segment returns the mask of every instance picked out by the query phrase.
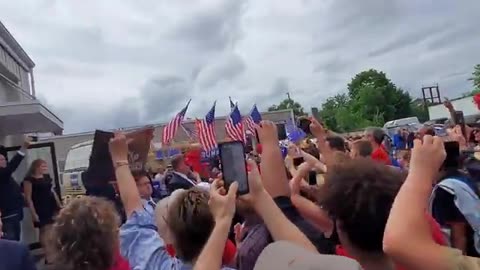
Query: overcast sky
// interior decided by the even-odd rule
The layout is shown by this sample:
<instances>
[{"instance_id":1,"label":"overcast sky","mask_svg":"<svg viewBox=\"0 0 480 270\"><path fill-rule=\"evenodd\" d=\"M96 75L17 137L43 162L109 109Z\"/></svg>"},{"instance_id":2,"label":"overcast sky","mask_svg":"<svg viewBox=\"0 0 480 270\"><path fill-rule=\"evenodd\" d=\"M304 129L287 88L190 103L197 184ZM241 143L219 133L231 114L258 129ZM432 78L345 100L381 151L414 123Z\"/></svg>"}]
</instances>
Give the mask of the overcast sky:
<instances>
[{"instance_id":1,"label":"overcast sky","mask_svg":"<svg viewBox=\"0 0 480 270\"><path fill-rule=\"evenodd\" d=\"M167 121L184 106L189 98L193 99L187 117L203 117L217 99L217 115L226 114L228 110L228 96L239 102L240 110L247 113L255 101L261 110L284 99L287 91L305 107L318 106L328 97L345 90L347 84L356 73L371 68L382 70L399 86L407 90L415 97L421 95L421 87L439 83L442 95L453 97L472 89L471 82L467 81L475 64L480 63L480 28L478 24L480 0L448 0L239 0L85 0L81 1L59 0L0 0L0 19L36 63L35 73L36 89L39 96L64 122L66 133Z\"/></svg>"}]
</instances>

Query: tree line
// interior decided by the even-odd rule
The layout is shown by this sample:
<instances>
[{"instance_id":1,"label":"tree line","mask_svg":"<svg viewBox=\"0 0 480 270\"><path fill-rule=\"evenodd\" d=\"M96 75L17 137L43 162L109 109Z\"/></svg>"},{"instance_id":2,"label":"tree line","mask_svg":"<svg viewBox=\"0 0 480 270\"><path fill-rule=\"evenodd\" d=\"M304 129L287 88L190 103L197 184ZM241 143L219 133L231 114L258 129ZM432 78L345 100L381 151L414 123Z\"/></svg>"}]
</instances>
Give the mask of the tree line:
<instances>
[{"instance_id":1,"label":"tree line","mask_svg":"<svg viewBox=\"0 0 480 270\"><path fill-rule=\"evenodd\" d=\"M321 106L319 112L319 116L328 128L338 132L348 132L358 130L370 126L383 126L385 122L401 118L414 116L418 117L421 122L428 121L428 110L422 99L413 99L411 95L403 89L395 85L387 76L384 72L372 69L357 73L347 86L347 90L326 99ZM273 105L267 109L270 111L275 111L285 109L293 109L295 117L306 115L304 108L297 102L292 99L288 98L277 105ZM469 80L473 82L473 90L463 95L472 95L480 92L480 64L475 66L472 76Z\"/></svg>"}]
</instances>

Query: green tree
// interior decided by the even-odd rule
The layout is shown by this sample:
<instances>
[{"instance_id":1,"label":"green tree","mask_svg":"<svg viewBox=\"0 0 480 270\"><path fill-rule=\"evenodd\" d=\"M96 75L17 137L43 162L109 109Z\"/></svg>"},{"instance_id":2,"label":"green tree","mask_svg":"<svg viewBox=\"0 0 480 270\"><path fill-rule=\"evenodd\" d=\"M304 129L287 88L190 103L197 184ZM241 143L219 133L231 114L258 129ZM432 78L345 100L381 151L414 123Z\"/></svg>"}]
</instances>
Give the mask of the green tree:
<instances>
[{"instance_id":1,"label":"green tree","mask_svg":"<svg viewBox=\"0 0 480 270\"><path fill-rule=\"evenodd\" d=\"M412 100L408 93L395 85L387 78L385 73L372 69L362 72L356 75L348 85L348 90L350 98L352 99L355 111L363 111L362 116L371 121L375 118L379 119L377 112L381 112L383 116L382 124L387 121L411 116L412 111L411 110L410 104Z\"/></svg>"},{"instance_id":2,"label":"green tree","mask_svg":"<svg viewBox=\"0 0 480 270\"><path fill-rule=\"evenodd\" d=\"M330 129L335 131L339 131L338 126L336 114L339 109L345 107L349 106L349 100L348 95L344 94L338 94L329 98L323 103L319 114L324 124Z\"/></svg>"},{"instance_id":3,"label":"green tree","mask_svg":"<svg viewBox=\"0 0 480 270\"><path fill-rule=\"evenodd\" d=\"M322 105L320 114L325 124L331 129L342 132L360 129L370 125L381 126L387 121L412 116L411 96L407 92L399 88L388 79L385 73L372 69L361 72L355 76L347 86L347 94L339 94L326 100Z\"/></svg>"},{"instance_id":4,"label":"green tree","mask_svg":"<svg viewBox=\"0 0 480 270\"><path fill-rule=\"evenodd\" d=\"M295 117L303 116L307 115L304 110L300 103L297 102L292 99L287 98L277 105L273 105L268 108L268 111L276 111L283 110L292 109Z\"/></svg>"},{"instance_id":5,"label":"green tree","mask_svg":"<svg viewBox=\"0 0 480 270\"><path fill-rule=\"evenodd\" d=\"M426 107L424 103L423 105L423 101L415 101L411 103L411 106L412 116L416 116L419 120L420 122L424 122L429 120L429 115L427 105Z\"/></svg>"},{"instance_id":6,"label":"green tree","mask_svg":"<svg viewBox=\"0 0 480 270\"><path fill-rule=\"evenodd\" d=\"M478 64L474 67L474 71L472 73L472 77L468 79L473 82L474 90L472 91L480 91L480 64Z\"/></svg>"}]
</instances>

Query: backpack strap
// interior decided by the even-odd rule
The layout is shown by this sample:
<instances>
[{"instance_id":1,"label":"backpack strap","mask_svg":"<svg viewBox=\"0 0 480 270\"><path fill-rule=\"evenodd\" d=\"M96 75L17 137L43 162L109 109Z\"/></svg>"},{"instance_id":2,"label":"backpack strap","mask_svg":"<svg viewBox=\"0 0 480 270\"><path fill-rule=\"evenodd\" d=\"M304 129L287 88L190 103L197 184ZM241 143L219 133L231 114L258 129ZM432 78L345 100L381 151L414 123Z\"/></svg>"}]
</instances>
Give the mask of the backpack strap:
<instances>
[{"instance_id":1,"label":"backpack strap","mask_svg":"<svg viewBox=\"0 0 480 270\"><path fill-rule=\"evenodd\" d=\"M465 218L470 226L474 231L474 241L476 250L480 253L480 199L476 193L472 189L468 184L461 180L453 178L449 178L440 182L437 186L448 192L454 196L454 201L455 205Z\"/></svg>"}]
</instances>

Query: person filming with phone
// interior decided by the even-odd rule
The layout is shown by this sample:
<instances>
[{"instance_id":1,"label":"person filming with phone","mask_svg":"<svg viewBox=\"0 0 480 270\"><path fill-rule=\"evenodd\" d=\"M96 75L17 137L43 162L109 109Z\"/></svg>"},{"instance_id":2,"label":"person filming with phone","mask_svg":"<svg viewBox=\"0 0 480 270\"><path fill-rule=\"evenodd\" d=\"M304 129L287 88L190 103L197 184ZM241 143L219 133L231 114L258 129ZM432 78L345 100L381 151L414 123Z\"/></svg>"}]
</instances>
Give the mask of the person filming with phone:
<instances>
[{"instance_id":1,"label":"person filming with phone","mask_svg":"<svg viewBox=\"0 0 480 270\"><path fill-rule=\"evenodd\" d=\"M2 213L3 231L3 238L12 240L20 241L21 229L20 223L23 218L23 209L24 201L20 186L18 184L12 176L24 158L31 141L28 137L24 142L22 147L10 161L8 161L6 152L1 146L0 150L0 210Z\"/></svg>"}]
</instances>

